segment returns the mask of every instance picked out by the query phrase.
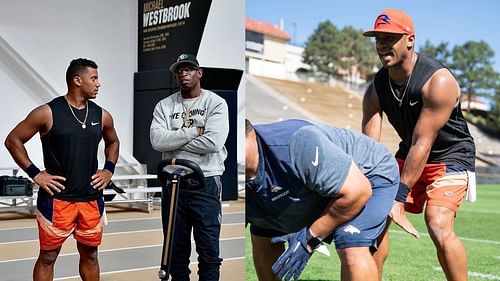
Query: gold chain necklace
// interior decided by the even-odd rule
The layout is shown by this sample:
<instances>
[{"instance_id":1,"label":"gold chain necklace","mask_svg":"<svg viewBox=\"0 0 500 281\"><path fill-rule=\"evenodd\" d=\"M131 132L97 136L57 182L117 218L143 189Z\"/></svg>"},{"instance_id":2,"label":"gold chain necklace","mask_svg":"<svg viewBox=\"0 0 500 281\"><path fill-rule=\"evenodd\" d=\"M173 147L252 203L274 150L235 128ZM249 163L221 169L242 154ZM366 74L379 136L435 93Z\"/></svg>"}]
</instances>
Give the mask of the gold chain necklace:
<instances>
[{"instance_id":1,"label":"gold chain necklace","mask_svg":"<svg viewBox=\"0 0 500 281\"><path fill-rule=\"evenodd\" d=\"M180 93L179 96L180 94L181 103L183 110L184 114L183 115L183 127L189 128L192 125L189 118L190 116L190 112L194 105L201 99L202 93L200 93L200 95L194 99L193 103L189 107L189 108L185 105L183 101L184 99Z\"/></svg>"},{"instance_id":2,"label":"gold chain necklace","mask_svg":"<svg viewBox=\"0 0 500 281\"><path fill-rule=\"evenodd\" d=\"M412 60L412 68L404 90L402 95L401 98L398 98L398 97L394 91L389 73L388 72L388 77L390 89L394 97L398 102L399 107L403 106L402 105L402 103L408 89L408 88L412 75L415 64L415 54L413 51Z\"/></svg>"},{"instance_id":3,"label":"gold chain necklace","mask_svg":"<svg viewBox=\"0 0 500 281\"><path fill-rule=\"evenodd\" d=\"M85 117L83 122L79 120L75 114L69 101L65 96L66 101L71 112L74 117L81 125L82 129L86 129L86 123L88 115L88 101L86 101L86 112Z\"/></svg>"}]
</instances>

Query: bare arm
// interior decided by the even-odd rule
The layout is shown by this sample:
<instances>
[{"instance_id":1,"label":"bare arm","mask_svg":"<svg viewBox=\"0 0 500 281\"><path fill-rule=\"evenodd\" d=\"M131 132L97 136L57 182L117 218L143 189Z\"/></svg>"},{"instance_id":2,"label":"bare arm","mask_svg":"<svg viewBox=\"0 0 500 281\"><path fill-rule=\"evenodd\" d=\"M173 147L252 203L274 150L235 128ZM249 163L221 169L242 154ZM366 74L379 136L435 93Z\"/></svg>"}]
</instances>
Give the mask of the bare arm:
<instances>
[{"instance_id":1,"label":"bare arm","mask_svg":"<svg viewBox=\"0 0 500 281\"><path fill-rule=\"evenodd\" d=\"M380 141L382 125L382 111L378 97L373 83L371 83L367 89L363 98L363 102L362 106L363 110L362 129L362 132L366 135L373 138L378 141Z\"/></svg>"},{"instance_id":2,"label":"bare arm","mask_svg":"<svg viewBox=\"0 0 500 281\"><path fill-rule=\"evenodd\" d=\"M105 145L104 153L106 161L111 163L114 171L114 166L118 160L119 154L119 140L115 130L112 116L107 111L103 109L102 118L102 134ZM102 189L106 187L109 183L113 174L110 170L106 169L97 170L92 177L92 181L91 183L94 188Z\"/></svg>"},{"instance_id":3,"label":"bare arm","mask_svg":"<svg viewBox=\"0 0 500 281\"><path fill-rule=\"evenodd\" d=\"M445 125L457 103L459 97L460 91L459 87L455 79L449 71L445 69L440 69L434 74L424 86L422 90L422 94L423 106L418 120L412 136L412 142L401 176L401 181L411 188L416 183L422 172L429 155L432 146L440 129Z\"/></svg>"},{"instance_id":4,"label":"bare arm","mask_svg":"<svg viewBox=\"0 0 500 281\"><path fill-rule=\"evenodd\" d=\"M45 104L36 108L28 114L28 116L15 127L8 135L5 140L5 146L19 167L26 171L27 168L33 164L28 155L25 145L36 133L40 133L42 135L48 132L52 125L52 113L50 107ZM36 184L52 195L53 191L59 192L65 187L58 181L64 181L65 177L49 174L45 171L42 171L32 178Z\"/></svg>"},{"instance_id":5,"label":"bare arm","mask_svg":"<svg viewBox=\"0 0 500 281\"><path fill-rule=\"evenodd\" d=\"M363 111L362 132L366 135L371 137L378 141L380 141L382 125L382 110L380 103L374 84L373 83L368 87L363 100ZM391 209L389 215L397 225L398 225L405 231L418 238L419 236L418 232L407 218L405 217L404 204L395 200Z\"/></svg>"},{"instance_id":6,"label":"bare arm","mask_svg":"<svg viewBox=\"0 0 500 281\"><path fill-rule=\"evenodd\" d=\"M323 213L310 227L310 231L313 236L323 240L325 238L330 234L340 225L351 219L359 213L365 205L368 200L371 196L372 192L371 184L368 180L355 164L351 162L351 166L347 177L337 196L331 200Z\"/></svg>"},{"instance_id":7,"label":"bare arm","mask_svg":"<svg viewBox=\"0 0 500 281\"><path fill-rule=\"evenodd\" d=\"M46 104L38 107L29 113L27 117L16 126L8 135L5 140L5 146L13 158L20 168L26 169L32 162L29 157L24 144L30 140L35 134L39 132L43 134L47 132L52 124L52 120L50 107Z\"/></svg>"},{"instance_id":8,"label":"bare arm","mask_svg":"<svg viewBox=\"0 0 500 281\"><path fill-rule=\"evenodd\" d=\"M118 159L119 155L119 140L116 131L114 127L114 122L112 116L107 111L103 109L103 115L102 119L103 125L103 133L102 131L103 139L105 144L105 148L104 152L105 154L106 160L116 163Z\"/></svg>"}]
</instances>

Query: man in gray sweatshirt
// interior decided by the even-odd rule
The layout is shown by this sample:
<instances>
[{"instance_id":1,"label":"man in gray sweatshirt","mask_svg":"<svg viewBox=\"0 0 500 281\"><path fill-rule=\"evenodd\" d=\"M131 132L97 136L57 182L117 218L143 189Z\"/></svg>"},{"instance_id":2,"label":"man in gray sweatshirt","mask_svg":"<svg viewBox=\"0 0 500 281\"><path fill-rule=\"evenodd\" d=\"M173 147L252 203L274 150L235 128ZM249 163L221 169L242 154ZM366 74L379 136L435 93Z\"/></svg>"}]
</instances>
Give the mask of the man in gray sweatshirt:
<instances>
[{"instance_id":1,"label":"man in gray sweatshirt","mask_svg":"<svg viewBox=\"0 0 500 281\"><path fill-rule=\"evenodd\" d=\"M172 261L170 273L173 280L189 280L190 272L189 268L191 249L191 243L190 238L192 229L198 255L198 274L200 280L219 280L221 260L219 256L219 241L221 222L221 209L220 196L222 187L220 177L224 171L224 161L228 152L224 146L229 130L228 107L224 99L212 92L201 88L200 82L203 72L195 56L188 54L181 54L170 67L180 88L180 91L160 101L156 106L153 113L153 118L150 129L150 139L153 148L163 153L163 159L174 158L191 160L198 164L204 173L206 185L203 189L191 181L187 189L180 189L174 236Z\"/></svg>"}]
</instances>

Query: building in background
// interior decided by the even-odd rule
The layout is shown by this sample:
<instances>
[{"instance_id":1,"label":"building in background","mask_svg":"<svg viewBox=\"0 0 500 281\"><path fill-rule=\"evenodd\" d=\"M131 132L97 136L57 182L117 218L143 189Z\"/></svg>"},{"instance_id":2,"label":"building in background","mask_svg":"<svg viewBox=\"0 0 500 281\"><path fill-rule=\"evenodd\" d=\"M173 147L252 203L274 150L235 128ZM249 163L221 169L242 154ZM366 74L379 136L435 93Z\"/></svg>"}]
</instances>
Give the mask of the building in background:
<instances>
[{"instance_id":1,"label":"building in background","mask_svg":"<svg viewBox=\"0 0 500 281\"><path fill-rule=\"evenodd\" d=\"M333 86L341 85L347 88L359 87L359 85L364 85L366 81L359 71L357 65L353 65L350 70L344 69L340 69L338 74L341 80L336 79L314 71L310 65L303 63L303 59L304 47L290 44L291 37L279 26L254 19L246 18L245 23L245 69L248 74L286 80L327 83Z\"/></svg>"},{"instance_id":2,"label":"building in background","mask_svg":"<svg viewBox=\"0 0 500 281\"><path fill-rule=\"evenodd\" d=\"M299 80L297 73L297 69L310 69L310 67L302 62L302 55L305 48L288 44L291 38L282 28L276 25L257 20L246 18L245 23L245 69L247 73L254 75L289 80Z\"/></svg>"},{"instance_id":3,"label":"building in background","mask_svg":"<svg viewBox=\"0 0 500 281\"><path fill-rule=\"evenodd\" d=\"M470 107L469 109L468 93L462 93L460 99L461 105L461 109L464 111L469 111L474 114L477 115L486 117L491 110L491 104L487 102L487 98L478 98L477 96L473 95L471 96Z\"/></svg>"}]
</instances>

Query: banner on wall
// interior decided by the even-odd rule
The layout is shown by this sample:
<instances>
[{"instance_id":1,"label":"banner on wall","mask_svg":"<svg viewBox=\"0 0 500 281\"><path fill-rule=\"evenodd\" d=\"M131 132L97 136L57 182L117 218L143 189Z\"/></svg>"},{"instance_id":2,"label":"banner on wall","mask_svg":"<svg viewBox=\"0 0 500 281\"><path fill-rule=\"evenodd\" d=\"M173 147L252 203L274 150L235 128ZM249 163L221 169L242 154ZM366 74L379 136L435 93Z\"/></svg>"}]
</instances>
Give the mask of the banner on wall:
<instances>
[{"instance_id":1,"label":"banner on wall","mask_svg":"<svg viewBox=\"0 0 500 281\"><path fill-rule=\"evenodd\" d=\"M138 72L168 68L175 60L179 54L186 53L197 54L210 8L212 0L139 0L138 39Z\"/></svg>"},{"instance_id":2,"label":"banner on wall","mask_svg":"<svg viewBox=\"0 0 500 281\"><path fill-rule=\"evenodd\" d=\"M152 148L149 138L149 130L155 105L162 99L178 91L178 86L168 68L177 58L180 53L190 53L198 57L199 50L202 40L214 39L217 44L227 44L227 38L239 35L220 32L207 32L213 36L204 35L205 27L226 26L234 23L230 21L231 17L215 16L210 18L211 22L206 25L210 9L217 7L221 8L221 5L211 5L212 0L139 0L138 17L138 70L134 76L134 117L133 154L138 161L147 165L148 173L156 173L157 165L161 159L161 153ZM221 178L223 183L222 200L236 200L238 196L237 137L238 97L237 91L244 70L208 67L203 64L204 72L201 81L201 86L205 89L211 90L226 100L229 110L229 134L225 144L228 154L225 164L225 171ZM219 47L208 50L212 59L225 58L226 54ZM148 186L159 186L159 182L150 179ZM242 49L241 58L245 57Z\"/></svg>"}]
</instances>

